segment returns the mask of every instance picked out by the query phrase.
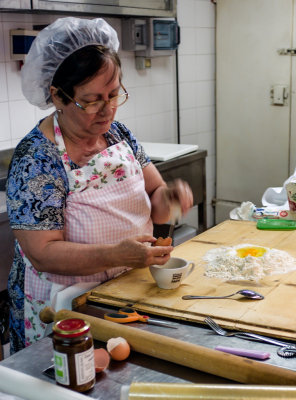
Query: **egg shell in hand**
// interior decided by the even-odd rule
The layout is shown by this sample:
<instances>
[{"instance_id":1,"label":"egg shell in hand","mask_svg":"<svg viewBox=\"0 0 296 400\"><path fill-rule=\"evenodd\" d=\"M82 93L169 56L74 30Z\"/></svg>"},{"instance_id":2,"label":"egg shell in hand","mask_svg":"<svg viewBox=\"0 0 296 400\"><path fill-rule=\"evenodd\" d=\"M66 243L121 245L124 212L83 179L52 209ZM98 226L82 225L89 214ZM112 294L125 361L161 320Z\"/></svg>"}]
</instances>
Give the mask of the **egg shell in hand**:
<instances>
[{"instance_id":1,"label":"egg shell in hand","mask_svg":"<svg viewBox=\"0 0 296 400\"><path fill-rule=\"evenodd\" d=\"M94 349L94 353L95 371L97 372L101 372L105 370L109 365L110 361L110 356L107 351L104 348Z\"/></svg>"},{"instance_id":2,"label":"egg shell in hand","mask_svg":"<svg viewBox=\"0 0 296 400\"><path fill-rule=\"evenodd\" d=\"M157 242L154 242L153 246L171 246L172 244L172 238L170 237L165 238L161 237L160 237L155 241Z\"/></svg>"},{"instance_id":3,"label":"egg shell in hand","mask_svg":"<svg viewBox=\"0 0 296 400\"><path fill-rule=\"evenodd\" d=\"M112 338L107 341L107 350L113 359L119 361L125 360L129 355L130 353L130 347L128 343L125 339L121 337L116 337L118 338Z\"/></svg>"}]
</instances>

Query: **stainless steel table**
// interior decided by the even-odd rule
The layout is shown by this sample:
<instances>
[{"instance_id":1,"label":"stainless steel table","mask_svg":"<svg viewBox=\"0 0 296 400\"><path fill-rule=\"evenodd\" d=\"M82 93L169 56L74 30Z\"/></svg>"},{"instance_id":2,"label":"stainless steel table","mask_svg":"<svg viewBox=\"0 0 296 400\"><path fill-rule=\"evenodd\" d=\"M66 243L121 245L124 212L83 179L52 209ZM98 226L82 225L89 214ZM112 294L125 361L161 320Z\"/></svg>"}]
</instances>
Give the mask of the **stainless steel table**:
<instances>
[{"instance_id":1,"label":"stainless steel table","mask_svg":"<svg viewBox=\"0 0 296 400\"><path fill-rule=\"evenodd\" d=\"M132 352L127 361L111 361L108 369L96 375L96 386L86 394L90 397L102 400L119 399L122 385L127 385L133 382L191 383L237 384L231 381L172 363L138 353ZM179 329L173 329L138 323L131 323L130 326L183 340L210 348L220 345L268 351L271 356L269 360L261 361L281 367L296 370L296 358L284 359L277 355L277 346L235 338L230 338L218 336L206 326L183 322L178 323L174 320ZM2 365L47 381L54 382L49 378L43 375L42 371L52 364L52 341L50 337L46 337L33 345L0 362ZM110 308L86 304L78 307L75 311L101 318L106 311L110 311ZM95 348L105 347L105 343L95 341Z\"/></svg>"}]
</instances>

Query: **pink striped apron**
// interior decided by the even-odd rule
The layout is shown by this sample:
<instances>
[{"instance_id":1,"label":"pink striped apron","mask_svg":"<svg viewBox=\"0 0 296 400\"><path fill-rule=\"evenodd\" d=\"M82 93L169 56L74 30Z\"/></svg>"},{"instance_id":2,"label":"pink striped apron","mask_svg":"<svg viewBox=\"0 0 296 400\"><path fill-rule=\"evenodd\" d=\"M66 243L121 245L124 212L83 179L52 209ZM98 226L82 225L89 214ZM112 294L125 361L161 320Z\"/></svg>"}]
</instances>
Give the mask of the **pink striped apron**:
<instances>
[{"instance_id":1,"label":"pink striped apron","mask_svg":"<svg viewBox=\"0 0 296 400\"><path fill-rule=\"evenodd\" d=\"M149 198L146 192L142 169L139 163L135 158L132 150L126 142L122 141L107 148L93 157L86 165L78 169L71 170L69 160L59 126L55 115L54 120L55 138L68 177L70 190L66 201L65 218L65 233L67 241L92 244L114 244L126 238L147 233L152 235L151 206ZM52 305L58 292L70 292L72 298L81 293L72 288L85 288L88 283L93 287L128 270L127 266L113 268L93 275L83 276L69 276L38 272L22 252L26 264L25 277L25 328L26 346L43 337L46 327L38 318L39 311L47 305Z\"/></svg>"}]
</instances>

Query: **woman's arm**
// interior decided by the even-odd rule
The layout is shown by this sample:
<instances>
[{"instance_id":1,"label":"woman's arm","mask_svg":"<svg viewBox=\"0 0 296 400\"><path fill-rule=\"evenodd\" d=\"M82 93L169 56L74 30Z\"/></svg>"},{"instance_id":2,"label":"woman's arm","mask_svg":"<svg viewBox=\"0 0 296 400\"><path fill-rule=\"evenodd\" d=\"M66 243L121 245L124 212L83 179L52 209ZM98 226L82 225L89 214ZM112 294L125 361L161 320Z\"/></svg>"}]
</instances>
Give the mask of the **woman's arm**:
<instances>
[{"instance_id":1,"label":"woman's arm","mask_svg":"<svg viewBox=\"0 0 296 400\"><path fill-rule=\"evenodd\" d=\"M113 267L124 266L135 268L142 268L154 264L162 265L168 261L170 253L173 249L173 246L153 247L147 246L147 242L153 243L156 239L149 235L145 235L130 239L126 239L115 245L106 245L84 244L69 242L64 240L64 233L60 230L40 231L14 230L14 234L27 257L37 271L65 275L89 275L104 271Z\"/></svg>"}]
</instances>

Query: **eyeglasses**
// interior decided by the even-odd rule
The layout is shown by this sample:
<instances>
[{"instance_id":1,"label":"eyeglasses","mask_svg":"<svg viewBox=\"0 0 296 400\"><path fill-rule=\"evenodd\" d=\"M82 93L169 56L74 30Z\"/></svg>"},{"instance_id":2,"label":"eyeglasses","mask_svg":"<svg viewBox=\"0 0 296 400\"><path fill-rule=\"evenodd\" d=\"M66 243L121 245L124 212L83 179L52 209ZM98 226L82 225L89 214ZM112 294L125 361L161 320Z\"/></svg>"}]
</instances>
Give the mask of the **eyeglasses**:
<instances>
[{"instance_id":1,"label":"eyeglasses","mask_svg":"<svg viewBox=\"0 0 296 400\"><path fill-rule=\"evenodd\" d=\"M112 97L108 100L99 100L94 102L90 102L83 106L76 101L67 94L61 87L57 87L57 89L61 91L67 98L79 108L84 111L88 114L94 114L99 112L102 111L105 106L105 105L109 104L112 108L116 108L124 104L128 99L129 95L128 93L122 84L121 85L121 89L125 92L113 97Z\"/></svg>"}]
</instances>

